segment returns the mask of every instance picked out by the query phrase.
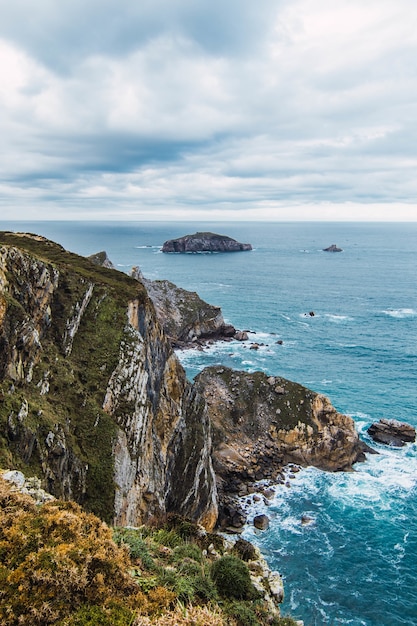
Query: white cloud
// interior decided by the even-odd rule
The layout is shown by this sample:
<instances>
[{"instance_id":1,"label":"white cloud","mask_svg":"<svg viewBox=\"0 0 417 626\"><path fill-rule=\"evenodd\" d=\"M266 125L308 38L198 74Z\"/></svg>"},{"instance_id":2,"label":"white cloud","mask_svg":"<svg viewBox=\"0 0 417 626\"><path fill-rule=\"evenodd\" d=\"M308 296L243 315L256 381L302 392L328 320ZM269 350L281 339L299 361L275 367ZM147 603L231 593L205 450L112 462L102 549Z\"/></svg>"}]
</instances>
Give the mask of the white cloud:
<instances>
[{"instance_id":1,"label":"white cloud","mask_svg":"<svg viewBox=\"0 0 417 626\"><path fill-rule=\"evenodd\" d=\"M417 219L416 151L417 43L413 29L417 16L415 0L367 0L313 0L272 1L230 0L226 4L216 0L203 6L190 0L164 0L136 2L132 0L40 1L16 0L4 7L0 32L0 129L4 146L0 158L0 197L3 218L27 217L38 206L44 207L42 217L101 216L170 215L174 220L181 215L261 217L281 218L301 215L329 217L367 215L384 219L391 215ZM404 207L392 213L385 206Z\"/></svg>"}]
</instances>

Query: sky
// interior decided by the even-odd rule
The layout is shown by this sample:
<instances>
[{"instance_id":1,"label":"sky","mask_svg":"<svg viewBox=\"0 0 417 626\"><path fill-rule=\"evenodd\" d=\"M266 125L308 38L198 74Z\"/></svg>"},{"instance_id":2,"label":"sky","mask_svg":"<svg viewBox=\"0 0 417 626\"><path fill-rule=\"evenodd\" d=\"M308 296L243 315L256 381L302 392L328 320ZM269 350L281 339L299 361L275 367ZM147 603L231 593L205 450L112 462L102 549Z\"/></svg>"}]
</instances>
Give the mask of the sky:
<instances>
[{"instance_id":1,"label":"sky","mask_svg":"<svg viewBox=\"0 0 417 626\"><path fill-rule=\"evenodd\" d=\"M4 220L58 219L155 220L350 220L417 221L417 0L157 0L0 0L0 218Z\"/></svg>"}]
</instances>

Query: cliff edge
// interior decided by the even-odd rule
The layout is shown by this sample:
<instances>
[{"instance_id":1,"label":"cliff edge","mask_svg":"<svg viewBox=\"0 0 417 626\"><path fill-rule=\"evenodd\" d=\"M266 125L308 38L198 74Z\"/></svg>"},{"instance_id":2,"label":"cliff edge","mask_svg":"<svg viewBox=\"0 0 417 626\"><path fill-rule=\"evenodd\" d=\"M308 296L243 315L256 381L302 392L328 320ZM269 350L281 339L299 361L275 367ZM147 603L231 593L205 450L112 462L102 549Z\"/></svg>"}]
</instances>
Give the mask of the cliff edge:
<instances>
[{"instance_id":1,"label":"cliff edge","mask_svg":"<svg viewBox=\"0 0 417 626\"><path fill-rule=\"evenodd\" d=\"M217 493L211 458L211 431L205 403L191 386L157 320L154 308L142 284L121 272L95 265L87 259L65 251L61 246L36 235L1 232L0 240L0 466L15 468L40 477L44 488L57 497L75 500L104 519L119 525L137 525L151 518L173 510L213 528L217 517Z\"/></svg>"}]
</instances>

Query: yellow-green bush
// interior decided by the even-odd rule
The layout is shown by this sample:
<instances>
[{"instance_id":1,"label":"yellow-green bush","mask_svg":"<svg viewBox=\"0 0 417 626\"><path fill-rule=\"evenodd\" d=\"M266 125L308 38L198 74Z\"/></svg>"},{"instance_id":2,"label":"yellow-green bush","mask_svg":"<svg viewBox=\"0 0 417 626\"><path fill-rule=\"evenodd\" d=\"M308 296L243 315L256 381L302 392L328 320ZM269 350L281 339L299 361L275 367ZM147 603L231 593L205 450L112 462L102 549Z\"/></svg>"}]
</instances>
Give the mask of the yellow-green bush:
<instances>
[{"instance_id":1,"label":"yellow-green bush","mask_svg":"<svg viewBox=\"0 0 417 626\"><path fill-rule=\"evenodd\" d=\"M126 606L136 607L138 587L126 568L129 561L127 551L113 543L111 530L94 515L86 513L75 503L54 501L37 508L30 498L13 492L4 482L0 480L0 623L11 625L53 624L85 605L104 606L112 600L123 599Z\"/></svg>"}]
</instances>

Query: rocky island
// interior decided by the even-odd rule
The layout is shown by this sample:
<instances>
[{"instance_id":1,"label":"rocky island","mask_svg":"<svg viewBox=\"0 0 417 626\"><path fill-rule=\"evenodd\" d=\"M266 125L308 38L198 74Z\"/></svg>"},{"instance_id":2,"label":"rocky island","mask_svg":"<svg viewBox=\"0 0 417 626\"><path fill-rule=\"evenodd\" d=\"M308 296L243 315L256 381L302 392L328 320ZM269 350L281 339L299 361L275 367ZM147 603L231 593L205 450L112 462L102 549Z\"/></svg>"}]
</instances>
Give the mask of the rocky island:
<instances>
[{"instance_id":1,"label":"rocky island","mask_svg":"<svg viewBox=\"0 0 417 626\"><path fill-rule=\"evenodd\" d=\"M332 244L332 245L324 249L323 250L323 251L330 252L342 252L343 250L343 249L336 246L336 244Z\"/></svg>"},{"instance_id":2,"label":"rocky island","mask_svg":"<svg viewBox=\"0 0 417 626\"><path fill-rule=\"evenodd\" d=\"M253 249L250 243L241 243L227 236L208 232L197 232L197 233L166 241L162 247L162 252L167 253L186 253L209 252L226 252L249 251Z\"/></svg>"}]
</instances>

